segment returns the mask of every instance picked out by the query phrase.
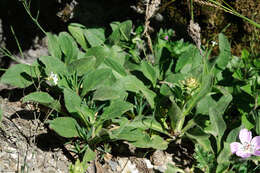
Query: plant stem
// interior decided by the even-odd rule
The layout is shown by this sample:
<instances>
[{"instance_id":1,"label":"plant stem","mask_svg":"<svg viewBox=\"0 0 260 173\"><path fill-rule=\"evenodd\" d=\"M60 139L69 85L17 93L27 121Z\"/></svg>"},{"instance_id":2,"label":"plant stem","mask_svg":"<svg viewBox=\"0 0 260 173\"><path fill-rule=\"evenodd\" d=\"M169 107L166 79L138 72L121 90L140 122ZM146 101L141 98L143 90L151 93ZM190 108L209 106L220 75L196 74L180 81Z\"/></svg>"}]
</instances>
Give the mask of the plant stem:
<instances>
[{"instance_id":1,"label":"plant stem","mask_svg":"<svg viewBox=\"0 0 260 173\"><path fill-rule=\"evenodd\" d=\"M27 13L33 21L44 34L46 35L46 31L42 28L38 21L39 11L37 12L37 16L35 17L33 17L31 13L27 2L25 1L27 0L23 0L22 3Z\"/></svg>"},{"instance_id":2,"label":"plant stem","mask_svg":"<svg viewBox=\"0 0 260 173\"><path fill-rule=\"evenodd\" d=\"M228 12L232 14L245 20L251 24L257 27L258 28L260 28L260 24L259 24L252 20L239 13L230 7L227 7L223 5L218 2L217 2L214 0L207 0L214 4L218 6L224 10L226 12Z\"/></svg>"}]
</instances>

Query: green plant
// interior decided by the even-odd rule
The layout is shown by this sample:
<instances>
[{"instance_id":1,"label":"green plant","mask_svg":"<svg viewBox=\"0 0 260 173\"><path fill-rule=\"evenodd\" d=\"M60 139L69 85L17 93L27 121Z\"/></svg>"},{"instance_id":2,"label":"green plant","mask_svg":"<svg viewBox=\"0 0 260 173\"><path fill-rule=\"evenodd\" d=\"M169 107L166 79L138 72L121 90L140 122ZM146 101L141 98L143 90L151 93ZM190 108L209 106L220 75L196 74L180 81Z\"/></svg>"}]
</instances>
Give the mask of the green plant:
<instances>
[{"instance_id":1,"label":"green plant","mask_svg":"<svg viewBox=\"0 0 260 173\"><path fill-rule=\"evenodd\" d=\"M230 49L230 44L224 34L219 34L219 56L210 58L211 49L198 51L197 47L182 40L172 41L174 31L160 29L153 43L154 54L149 54L146 43L142 39L142 26L132 32L132 22L128 21L111 23L112 33L107 37L104 29L100 28L89 29L82 25L73 23L68 26L68 32L62 32L57 35L47 33L48 45L50 56L42 56L31 65L23 64L17 64L7 69L1 78L0 82L23 88L33 85L39 86L37 90L25 96L22 102L36 102L50 109L47 122L50 128L60 135L69 139L75 146L72 151L78 154L80 160L70 167L70 172L81 172L86 170L87 166L86 162L94 159L94 150L110 141L125 140L136 147L165 150L170 142L174 142L176 138L187 138L195 143L195 157L197 161L197 168L201 169L206 172L223 172L231 170L234 164L229 160L231 155L229 144L235 140L239 130L243 126L254 129L259 134L259 115L259 62L255 60L251 61L247 51L243 51L242 58L232 57ZM236 99L242 95L247 95L250 101L248 106L241 105ZM242 122L231 123L236 118L228 116L234 112L239 112L238 118ZM170 166L169 170L176 169ZM227 127L227 122L232 124ZM250 119L249 115L253 115Z\"/></svg>"}]
</instances>

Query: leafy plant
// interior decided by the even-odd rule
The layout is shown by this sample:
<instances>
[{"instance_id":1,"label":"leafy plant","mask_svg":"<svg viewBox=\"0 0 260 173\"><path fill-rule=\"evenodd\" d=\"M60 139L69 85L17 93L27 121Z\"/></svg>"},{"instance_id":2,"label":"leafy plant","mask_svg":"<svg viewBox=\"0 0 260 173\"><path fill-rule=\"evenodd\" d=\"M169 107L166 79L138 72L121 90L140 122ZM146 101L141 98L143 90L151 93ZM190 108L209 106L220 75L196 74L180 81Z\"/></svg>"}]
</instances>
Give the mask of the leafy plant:
<instances>
[{"instance_id":1,"label":"leafy plant","mask_svg":"<svg viewBox=\"0 0 260 173\"><path fill-rule=\"evenodd\" d=\"M108 34L101 28L95 28L89 29L79 24L73 23L68 26L68 32L62 32L57 35L47 33L49 56L40 57L31 65L17 64L8 69L1 78L1 82L23 88L36 84L39 86L37 90L25 96L23 102L36 102L51 109L48 121L49 127L61 136L69 139L76 146L73 150L83 162L78 161L69 168L71 172L81 172L86 170L87 162L95 158L93 151L98 147L110 141L125 140L137 147L163 150L167 149L170 142L174 142L176 138L187 138L195 143L195 151L196 167L205 172L223 172L232 170L235 164L230 161L231 155L229 144L235 141L239 129L243 126L254 128L259 135L259 80L258 61L249 60L248 52L243 51L242 58L232 57L229 42L223 34L219 34L219 56L210 58L211 49L200 51L193 45L182 40L172 41L174 34L172 30L160 30L153 43L154 55L150 54L145 43L142 39L142 26L132 32L132 21L111 23L112 33ZM242 94L247 95L250 101L246 110L237 100ZM238 112L242 115L235 124L227 125L235 119L230 115ZM168 170L177 170L180 168L169 166Z\"/></svg>"}]
</instances>

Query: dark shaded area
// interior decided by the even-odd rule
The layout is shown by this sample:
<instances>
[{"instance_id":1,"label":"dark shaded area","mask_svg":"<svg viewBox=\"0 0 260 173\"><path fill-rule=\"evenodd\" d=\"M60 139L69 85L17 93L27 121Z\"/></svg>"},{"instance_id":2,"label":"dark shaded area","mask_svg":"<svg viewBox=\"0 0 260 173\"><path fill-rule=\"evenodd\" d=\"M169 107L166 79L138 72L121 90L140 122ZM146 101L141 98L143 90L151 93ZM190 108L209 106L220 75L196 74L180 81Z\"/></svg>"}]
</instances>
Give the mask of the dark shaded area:
<instances>
[{"instance_id":1,"label":"dark shaded area","mask_svg":"<svg viewBox=\"0 0 260 173\"><path fill-rule=\"evenodd\" d=\"M57 13L61 11L69 4L70 4L71 0L61 0L62 3L58 3L58 0L53 0L49 1L43 0L33 0L29 1L27 0L30 4L31 13L35 18L39 12L38 20L43 29L47 32L58 33L62 31L67 30L68 23L75 22L80 23L88 27L105 27L107 28L112 21L123 21L129 19L135 21L137 16L135 12L130 8L131 4L135 4L137 1L133 1L111 0L110 1L104 0L87 0L89 1L81 0L77 0L78 4L73 11L74 15L73 19L69 20L65 22L61 18L57 16ZM26 12L21 1L15 0L0 0L0 19L2 22L2 34L5 39L5 46L11 53L15 54L19 52L19 50L13 34L10 27L12 27L23 51L31 48L33 44L33 41L37 35L40 39L45 36L43 32L39 29ZM10 59L6 57L2 57L0 63L0 68L8 68L10 63Z\"/></svg>"},{"instance_id":2,"label":"dark shaded area","mask_svg":"<svg viewBox=\"0 0 260 173\"><path fill-rule=\"evenodd\" d=\"M0 91L0 96L4 98L7 98L10 102L14 102L18 101L23 97L26 95L27 95L32 92L35 91L35 88L32 84L32 86L25 88L18 88L2 89Z\"/></svg>"},{"instance_id":3,"label":"dark shaded area","mask_svg":"<svg viewBox=\"0 0 260 173\"><path fill-rule=\"evenodd\" d=\"M58 148L62 149L63 153L70 161L74 163L75 161L75 159L71 154L64 146L64 145L68 140L64 138L59 136L53 131L48 131L47 133L43 133L37 136L36 137L35 142L38 148L39 148L43 151L52 151Z\"/></svg>"},{"instance_id":4,"label":"dark shaded area","mask_svg":"<svg viewBox=\"0 0 260 173\"><path fill-rule=\"evenodd\" d=\"M20 110L22 111L17 111L16 113L11 115L10 118L10 119L21 118L27 120L33 120L39 118L41 114L37 113L36 115L34 111L24 110Z\"/></svg>"},{"instance_id":5,"label":"dark shaded area","mask_svg":"<svg viewBox=\"0 0 260 173\"><path fill-rule=\"evenodd\" d=\"M21 1L13 0L2 0L0 3L0 17L2 21L3 29L3 35L7 38L6 43L6 47L12 52L18 51L17 45L13 35L10 28L12 26L15 32L17 38L20 43L23 50L29 49L32 44L32 42L36 35L43 37L44 35L40 30L33 22L29 16L26 12ZM46 31L54 32L58 32L65 28L65 24L61 21L59 19L56 15L59 8L59 4L55 1L33 0L31 3L31 12L34 17L37 16L37 12L39 11L39 22Z\"/></svg>"}]
</instances>

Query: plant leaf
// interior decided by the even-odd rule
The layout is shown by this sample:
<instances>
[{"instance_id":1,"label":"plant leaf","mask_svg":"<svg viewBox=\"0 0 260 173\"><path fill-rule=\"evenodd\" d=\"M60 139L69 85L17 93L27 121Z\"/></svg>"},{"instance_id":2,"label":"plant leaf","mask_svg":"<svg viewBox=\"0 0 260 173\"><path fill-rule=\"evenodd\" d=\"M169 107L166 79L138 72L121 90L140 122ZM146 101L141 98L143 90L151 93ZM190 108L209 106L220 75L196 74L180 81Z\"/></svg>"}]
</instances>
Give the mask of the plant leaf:
<instances>
[{"instance_id":1,"label":"plant leaf","mask_svg":"<svg viewBox=\"0 0 260 173\"><path fill-rule=\"evenodd\" d=\"M117 75L118 74L121 76L126 76L127 74L124 68L124 67L114 60L111 58L109 57L105 59L104 62L106 65L112 69L114 69L112 70L118 73L116 74L115 74L115 76L119 76Z\"/></svg>"},{"instance_id":2,"label":"plant leaf","mask_svg":"<svg viewBox=\"0 0 260 173\"><path fill-rule=\"evenodd\" d=\"M50 129L52 129L61 136L66 138L70 138L77 137L79 136L77 127L79 126L77 122L74 118L68 117L58 117L53 120L49 121L49 125Z\"/></svg>"},{"instance_id":3,"label":"plant leaf","mask_svg":"<svg viewBox=\"0 0 260 173\"><path fill-rule=\"evenodd\" d=\"M105 33L104 29L100 28L93 28L91 29L85 29L84 32L86 38L89 44L93 47L102 45L105 41Z\"/></svg>"},{"instance_id":4,"label":"plant leaf","mask_svg":"<svg viewBox=\"0 0 260 173\"><path fill-rule=\"evenodd\" d=\"M13 86L19 87L20 88L24 88L30 86L32 83L33 85L33 77L36 77L36 67L24 64L17 64L7 69L7 71L2 75L1 79L1 83L9 84Z\"/></svg>"},{"instance_id":5,"label":"plant leaf","mask_svg":"<svg viewBox=\"0 0 260 173\"><path fill-rule=\"evenodd\" d=\"M50 75L51 73L52 72L56 74L66 74L68 73L66 65L59 59L55 57L49 56L43 56L38 59L38 63L40 67L44 67L46 75ZM44 65L40 64L43 63Z\"/></svg>"},{"instance_id":6,"label":"plant leaf","mask_svg":"<svg viewBox=\"0 0 260 173\"><path fill-rule=\"evenodd\" d=\"M171 106L168 113L171 123L171 127L174 131L182 118L183 114L182 116L182 112L181 110L175 102L173 98L171 96L170 98L171 102Z\"/></svg>"},{"instance_id":7,"label":"plant leaf","mask_svg":"<svg viewBox=\"0 0 260 173\"><path fill-rule=\"evenodd\" d=\"M100 118L104 121L107 120L109 120L119 117L126 112L132 109L133 107L134 106L130 103L120 100L112 100L110 106L109 106L105 108L103 113Z\"/></svg>"},{"instance_id":8,"label":"plant leaf","mask_svg":"<svg viewBox=\"0 0 260 173\"><path fill-rule=\"evenodd\" d=\"M175 69L175 72L177 72L181 71L181 73L189 73L187 72L191 71L201 65L202 57L200 54L199 50L194 46L191 46L190 48L181 54L177 61Z\"/></svg>"},{"instance_id":9,"label":"plant leaf","mask_svg":"<svg viewBox=\"0 0 260 173\"><path fill-rule=\"evenodd\" d=\"M122 99L126 98L128 94L127 93L126 91L119 89L115 87L107 86L102 86L96 90L93 97L93 100L98 100L102 101L109 100Z\"/></svg>"},{"instance_id":10,"label":"plant leaf","mask_svg":"<svg viewBox=\"0 0 260 173\"><path fill-rule=\"evenodd\" d=\"M188 136L186 137L192 138L190 139L197 141L194 143L198 143L205 151L213 152L213 150L211 146L211 143L209 139L210 135L207 134L200 129L202 128L196 127L193 128L188 130L185 134L186 135Z\"/></svg>"},{"instance_id":11,"label":"plant leaf","mask_svg":"<svg viewBox=\"0 0 260 173\"><path fill-rule=\"evenodd\" d=\"M48 51L50 52L51 56L61 59L62 55L62 53L59 45L58 38L57 36L50 33L47 33L48 47Z\"/></svg>"},{"instance_id":12,"label":"plant leaf","mask_svg":"<svg viewBox=\"0 0 260 173\"><path fill-rule=\"evenodd\" d=\"M94 66L96 62L96 58L94 56L90 56L88 57L87 57L79 59L72 61L68 67L68 69L70 73L77 72L77 75L83 75L89 71L90 70L94 69Z\"/></svg>"},{"instance_id":13,"label":"plant leaf","mask_svg":"<svg viewBox=\"0 0 260 173\"><path fill-rule=\"evenodd\" d=\"M85 39L84 32L85 26L82 25L77 23L71 23L70 25L69 23L68 29L71 34L75 39L80 46L86 51L87 49L87 44Z\"/></svg>"},{"instance_id":14,"label":"plant leaf","mask_svg":"<svg viewBox=\"0 0 260 173\"><path fill-rule=\"evenodd\" d=\"M48 93L44 92L34 92L29 94L22 98L23 102L24 103L28 101L40 103L40 104L55 110L58 112L62 112L61 110L61 106L58 100L53 99L53 97L51 97Z\"/></svg>"},{"instance_id":15,"label":"plant leaf","mask_svg":"<svg viewBox=\"0 0 260 173\"><path fill-rule=\"evenodd\" d=\"M221 33L218 35L219 39L219 47L220 53L216 61L217 67L221 69L222 70L224 70L226 67L231 58L231 48L230 44L228 40L225 36L225 35Z\"/></svg>"},{"instance_id":16,"label":"plant leaf","mask_svg":"<svg viewBox=\"0 0 260 173\"><path fill-rule=\"evenodd\" d=\"M157 79L156 71L155 70L153 66L149 63L143 60L141 63L141 70L145 77L149 79L151 82L153 86L154 87L155 87Z\"/></svg>"},{"instance_id":17,"label":"plant leaf","mask_svg":"<svg viewBox=\"0 0 260 173\"><path fill-rule=\"evenodd\" d=\"M107 68L99 68L101 69L93 70L91 71L84 76L83 82L83 86L82 90L81 95L82 96L86 95L88 91L94 90L100 87L105 81L110 79L112 75L112 70Z\"/></svg>"},{"instance_id":18,"label":"plant leaf","mask_svg":"<svg viewBox=\"0 0 260 173\"><path fill-rule=\"evenodd\" d=\"M221 140L222 136L223 136L226 129L226 124L224 120L223 121L223 116L224 112L231 101L232 100L232 96L230 94L226 93L226 95L223 95L217 103L217 106L215 107L211 107L209 110L209 114L212 130L211 132L215 137L218 143L218 151L220 150Z\"/></svg>"},{"instance_id":19,"label":"plant leaf","mask_svg":"<svg viewBox=\"0 0 260 173\"><path fill-rule=\"evenodd\" d=\"M109 136L110 134L111 139L122 140L126 140L133 145L140 148L152 148L156 149L163 150L167 149L168 145L168 142L164 140L164 139L157 135L155 135L149 136L142 128L136 127L137 124L134 125L134 124L128 122L130 121L125 118L121 118L119 122L120 125L119 128L114 129L110 132Z\"/></svg>"},{"instance_id":20,"label":"plant leaf","mask_svg":"<svg viewBox=\"0 0 260 173\"><path fill-rule=\"evenodd\" d=\"M64 95L65 105L68 111L68 112L72 114L77 112L80 108L80 107L82 100L77 94L73 90L66 88L64 90Z\"/></svg>"},{"instance_id":21,"label":"plant leaf","mask_svg":"<svg viewBox=\"0 0 260 173\"><path fill-rule=\"evenodd\" d=\"M68 64L72 61L72 60L77 59L79 50L78 49L77 45L73 38L66 32L61 32L59 35L58 40L60 47L65 56L65 63Z\"/></svg>"},{"instance_id":22,"label":"plant leaf","mask_svg":"<svg viewBox=\"0 0 260 173\"><path fill-rule=\"evenodd\" d=\"M156 96L156 95L153 91L148 89L143 83L143 82L139 80L139 79L132 75L127 75L127 76L120 79L116 82L115 86L119 86L118 87L123 89L129 91L137 93L142 92L145 97L152 108L154 108L155 105L154 100Z\"/></svg>"},{"instance_id":23,"label":"plant leaf","mask_svg":"<svg viewBox=\"0 0 260 173\"><path fill-rule=\"evenodd\" d=\"M128 20L121 23L119 22L114 22L110 24L111 27L113 31L111 35L110 34L109 39L111 43L112 44L120 44L122 40L123 41L127 41L131 38L130 37L132 26L132 21Z\"/></svg>"}]
</instances>

